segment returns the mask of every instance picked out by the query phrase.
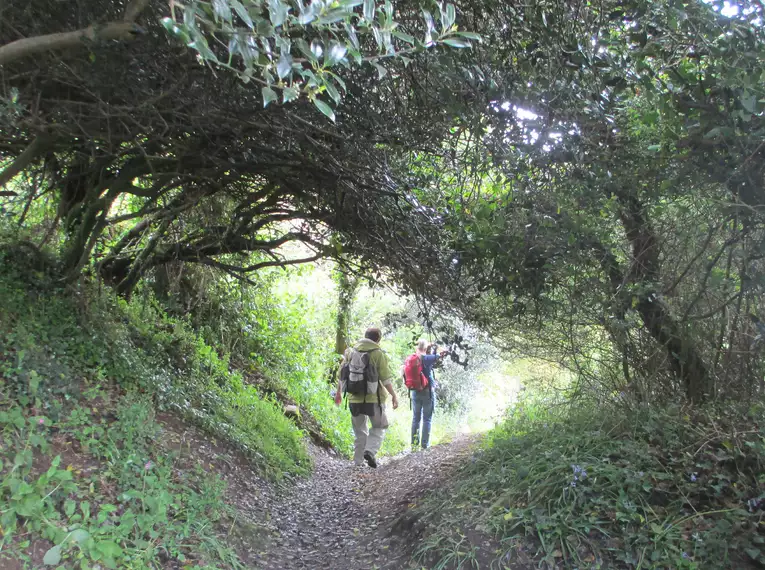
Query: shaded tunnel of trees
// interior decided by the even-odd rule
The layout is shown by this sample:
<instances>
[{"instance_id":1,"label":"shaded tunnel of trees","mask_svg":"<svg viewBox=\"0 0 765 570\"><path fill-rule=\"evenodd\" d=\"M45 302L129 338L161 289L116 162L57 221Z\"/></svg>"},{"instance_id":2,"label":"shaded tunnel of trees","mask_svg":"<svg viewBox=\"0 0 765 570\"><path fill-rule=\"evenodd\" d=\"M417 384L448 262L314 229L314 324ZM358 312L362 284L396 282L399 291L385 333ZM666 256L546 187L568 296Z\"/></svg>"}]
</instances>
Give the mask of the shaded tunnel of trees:
<instances>
[{"instance_id":1,"label":"shaded tunnel of trees","mask_svg":"<svg viewBox=\"0 0 765 570\"><path fill-rule=\"evenodd\" d=\"M304 24L275 21L299 13L298 5L279 0L283 13L252 2L244 15L228 1L196 3L198 14L177 14L163 1L86 0L72 5L32 0L0 6L0 207L28 244L57 251L62 282L98 277L128 297L142 279L158 280L164 267L180 264L212 266L240 280L260 268L335 258L352 272L397 283L435 310L452 310L488 331L506 350L559 361L577 371L581 389L638 399L750 397L763 392L762 335L765 240L765 120L763 8L760 2L738 2L736 14L723 13L724 2L563 2L554 0L457 2L455 10L407 0L390 7L358 2L336 3ZM310 45L303 60L291 53L291 45ZM300 243L305 254L288 254L291 242ZM177 39L191 33L195 50ZM451 36L453 18L464 36Z\"/></svg>"}]
</instances>

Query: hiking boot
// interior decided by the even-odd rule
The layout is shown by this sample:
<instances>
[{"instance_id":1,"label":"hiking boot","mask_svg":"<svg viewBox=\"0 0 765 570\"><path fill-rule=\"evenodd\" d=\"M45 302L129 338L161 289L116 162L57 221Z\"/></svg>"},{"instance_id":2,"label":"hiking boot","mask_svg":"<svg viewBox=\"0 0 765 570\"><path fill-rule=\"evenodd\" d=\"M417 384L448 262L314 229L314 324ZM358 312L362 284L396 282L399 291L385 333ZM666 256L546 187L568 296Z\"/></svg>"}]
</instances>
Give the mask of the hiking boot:
<instances>
[{"instance_id":1,"label":"hiking boot","mask_svg":"<svg viewBox=\"0 0 765 570\"><path fill-rule=\"evenodd\" d=\"M377 467L377 463L375 457L375 455L369 451L365 451L364 456L363 456L370 468L375 468Z\"/></svg>"}]
</instances>

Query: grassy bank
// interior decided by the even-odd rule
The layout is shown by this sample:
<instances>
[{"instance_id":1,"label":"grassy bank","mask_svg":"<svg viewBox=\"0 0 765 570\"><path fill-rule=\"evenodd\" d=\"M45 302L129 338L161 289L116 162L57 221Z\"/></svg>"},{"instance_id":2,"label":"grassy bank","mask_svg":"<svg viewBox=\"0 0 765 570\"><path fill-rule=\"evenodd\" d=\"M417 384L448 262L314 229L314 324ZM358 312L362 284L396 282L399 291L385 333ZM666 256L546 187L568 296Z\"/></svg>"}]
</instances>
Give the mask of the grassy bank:
<instances>
[{"instance_id":1,"label":"grassy bank","mask_svg":"<svg viewBox=\"0 0 765 570\"><path fill-rule=\"evenodd\" d=\"M266 398L231 367L225 354L206 342L185 320L170 317L151 297L137 297L129 302L116 298L107 290L88 285L63 288L36 256L26 259L5 249L0 260L0 563L22 567L105 568L152 568L181 563L188 568L242 567L235 552L226 539L236 516L224 500L224 483L214 472L181 459L178 451L169 447L155 413L164 410L227 442L244 455L264 478L275 481L309 472L310 466L301 431L282 412L282 403Z\"/></svg>"},{"instance_id":2,"label":"grassy bank","mask_svg":"<svg viewBox=\"0 0 765 570\"><path fill-rule=\"evenodd\" d=\"M451 567L472 568L485 567L510 568L533 560L551 568L723 569L760 567L765 549L765 435L763 407L757 406L747 410L712 407L693 410L679 406L624 408L562 403L542 406L528 398L517 405L502 425L491 432L482 449L450 490L430 499L421 509L432 526L419 555L434 568ZM481 537L491 537L491 548L482 544Z\"/></svg>"}]
</instances>

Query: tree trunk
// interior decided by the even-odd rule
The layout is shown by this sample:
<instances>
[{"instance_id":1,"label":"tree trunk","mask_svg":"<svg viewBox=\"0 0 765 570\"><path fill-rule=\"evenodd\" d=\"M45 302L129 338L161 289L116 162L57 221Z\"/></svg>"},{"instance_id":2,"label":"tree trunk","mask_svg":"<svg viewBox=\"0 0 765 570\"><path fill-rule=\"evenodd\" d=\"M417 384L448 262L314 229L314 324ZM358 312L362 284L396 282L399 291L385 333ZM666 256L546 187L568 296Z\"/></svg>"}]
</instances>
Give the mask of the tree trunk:
<instances>
[{"instance_id":1,"label":"tree trunk","mask_svg":"<svg viewBox=\"0 0 765 570\"><path fill-rule=\"evenodd\" d=\"M343 355L348 346L348 330L351 318L351 310L354 298L359 284L359 280L357 276L349 274L343 271L338 271L338 311L336 325L335 353Z\"/></svg>"},{"instance_id":2,"label":"tree trunk","mask_svg":"<svg viewBox=\"0 0 765 570\"><path fill-rule=\"evenodd\" d=\"M672 315L669 308L661 298L658 286L659 280L659 256L658 241L645 215L643 206L637 198L625 193L616 193L621 208L620 217L632 250L632 263L628 273L627 280L638 285L636 308L648 332L666 350L674 375L683 382L688 398L695 402L699 402L711 395L712 386L710 373L695 345Z\"/></svg>"}]
</instances>

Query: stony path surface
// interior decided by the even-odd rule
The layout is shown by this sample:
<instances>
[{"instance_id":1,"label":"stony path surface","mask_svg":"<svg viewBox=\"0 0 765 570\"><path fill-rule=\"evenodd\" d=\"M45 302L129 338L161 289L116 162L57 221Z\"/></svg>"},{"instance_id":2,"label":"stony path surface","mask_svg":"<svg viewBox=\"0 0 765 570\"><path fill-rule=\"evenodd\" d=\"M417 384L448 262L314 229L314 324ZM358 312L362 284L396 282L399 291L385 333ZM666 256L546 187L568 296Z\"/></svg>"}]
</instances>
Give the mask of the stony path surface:
<instances>
[{"instance_id":1,"label":"stony path surface","mask_svg":"<svg viewBox=\"0 0 765 570\"><path fill-rule=\"evenodd\" d=\"M159 418L165 428L164 441L191 465L195 463L204 469L220 474L227 483L227 501L236 507L239 515L227 525L226 541L234 545L247 567L256 570L401 570L423 567L410 564L413 545L411 541L411 520L406 514L427 491L440 488L460 464L468 458L477 438L473 436L462 436L449 443L436 446L428 450L380 460L378 468L354 468L352 462L310 445L315 467L312 476L279 490L256 475L247 461L226 445L217 442L195 428L164 414Z\"/></svg>"},{"instance_id":2,"label":"stony path surface","mask_svg":"<svg viewBox=\"0 0 765 570\"><path fill-rule=\"evenodd\" d=\"M410 565L411 545L393 528L426 490L436 489L467 456L476 438L462 437L450 443L434 447L427 451L381 460L377 469L354 468L350 462L333 457L318 449L313 450L316 469L312 477L299 483L291 492L273 505L276 509L273 518L278 534L275 544L257 556L257 566L268 570L303 569L352 570L421 568Z\"/></svg>"}]
</instances>

